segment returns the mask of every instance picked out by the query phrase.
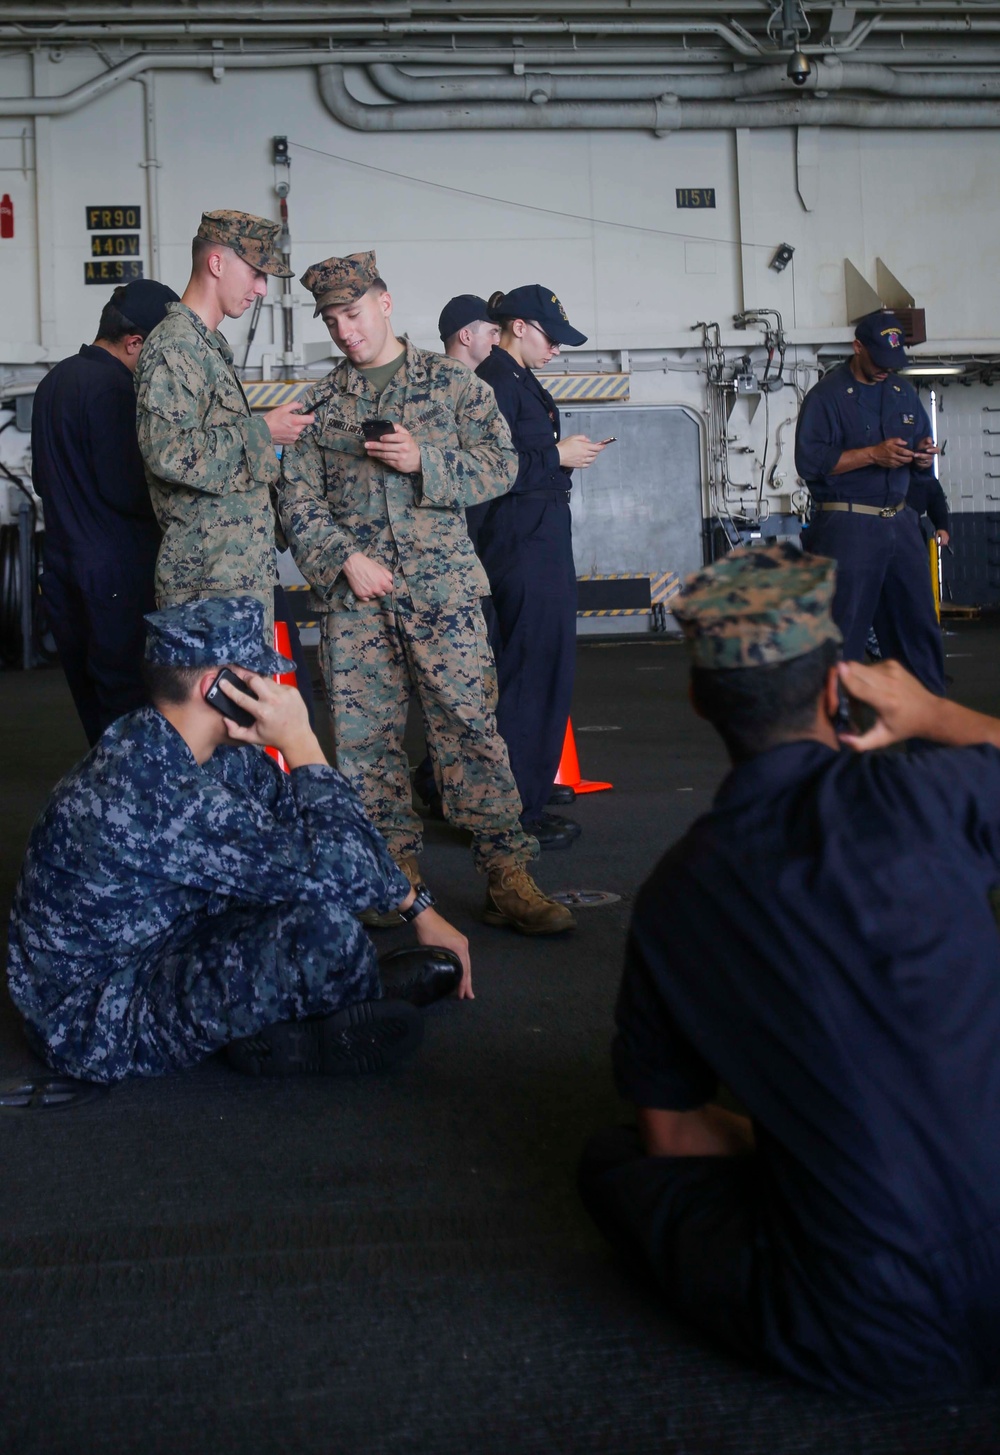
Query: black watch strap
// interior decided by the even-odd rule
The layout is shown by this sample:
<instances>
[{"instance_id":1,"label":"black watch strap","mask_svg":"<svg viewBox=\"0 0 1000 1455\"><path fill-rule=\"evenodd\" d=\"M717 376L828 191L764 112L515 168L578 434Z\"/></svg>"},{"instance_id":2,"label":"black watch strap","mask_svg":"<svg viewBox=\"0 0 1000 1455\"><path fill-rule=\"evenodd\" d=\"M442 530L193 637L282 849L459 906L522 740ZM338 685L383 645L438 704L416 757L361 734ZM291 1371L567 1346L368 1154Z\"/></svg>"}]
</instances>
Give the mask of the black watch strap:
<instances>
[{"instance_id":1,"label":"black watch strap","mask_svg":"<svg viewBox=\"0 0 1000 1455\"><path fill-rule=\"evenodd\" d=\"M435 900L428 887L422 883L416 887L415 898L408 908L398 910L400 917L404 923L409 923L425 910L435 905Z\"/></svg>"}]
</instances>

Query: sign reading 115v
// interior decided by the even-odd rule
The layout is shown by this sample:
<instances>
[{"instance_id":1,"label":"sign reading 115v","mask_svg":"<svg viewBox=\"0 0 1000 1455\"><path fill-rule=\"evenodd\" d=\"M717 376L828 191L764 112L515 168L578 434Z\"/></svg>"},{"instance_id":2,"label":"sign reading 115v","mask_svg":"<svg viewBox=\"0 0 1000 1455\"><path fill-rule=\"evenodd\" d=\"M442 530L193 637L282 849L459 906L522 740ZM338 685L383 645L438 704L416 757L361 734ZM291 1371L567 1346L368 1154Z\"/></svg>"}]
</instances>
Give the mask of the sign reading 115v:
<instances>
[{"instance_id":1,"label":"sign reading 115v","mask_svg":"<svg viewBox=\"0 0 1000 1455\"><path fill-rule=\"evenodd\" d=\"M716 205L716 188L676 188L676 208L698 209L714 209Z\"/></svg>"}]
</instances>

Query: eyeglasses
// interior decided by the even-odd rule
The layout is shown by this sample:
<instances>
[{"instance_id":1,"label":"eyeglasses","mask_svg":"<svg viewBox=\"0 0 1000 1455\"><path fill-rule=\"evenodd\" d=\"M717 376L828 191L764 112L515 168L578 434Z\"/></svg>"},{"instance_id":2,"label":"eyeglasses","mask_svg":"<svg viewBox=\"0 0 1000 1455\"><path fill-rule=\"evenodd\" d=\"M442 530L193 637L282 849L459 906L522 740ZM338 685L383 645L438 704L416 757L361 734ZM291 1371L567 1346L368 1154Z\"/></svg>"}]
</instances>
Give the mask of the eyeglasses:
<instances>
[{"instance_id":1,"label":"eyeglasses","mask_svg":"<svg viewBox=\"0 0 1000 1455\"><path fill-rule=\"evenodd\" d=\"M526 323L540 333L550 348L559 351L560 345L554 340L543 330L539 324L532 320L525 320Z\"/></svg>"}]
</instances>

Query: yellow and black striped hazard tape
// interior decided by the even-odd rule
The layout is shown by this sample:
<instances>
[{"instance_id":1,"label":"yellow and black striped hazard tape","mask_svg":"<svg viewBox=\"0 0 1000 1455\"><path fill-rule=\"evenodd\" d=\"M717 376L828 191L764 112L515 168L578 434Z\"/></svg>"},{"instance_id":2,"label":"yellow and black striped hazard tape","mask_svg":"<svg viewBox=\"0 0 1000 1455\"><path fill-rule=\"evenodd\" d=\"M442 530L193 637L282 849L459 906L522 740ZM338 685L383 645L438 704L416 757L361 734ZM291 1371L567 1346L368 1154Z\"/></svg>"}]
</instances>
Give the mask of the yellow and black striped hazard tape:
<instances>
[{"instance_id":1,"label":"yellow and black striped hazard tape","mask_svg":"<svg viewBox=\"0 0 1000 1455\"><path fill-rule=\"evenodd\" d=\"M243 390L252 410L268 410L297 399L311 386L308 381L256 381L244 383Z\"/></svg>"},{"instance_id":2,"label":"yellow and black striped hazard tape","mask_svg":"<svg viewBox=\"0 0 1000 1455\"><path fill-rule=\"evenodd\" d=\"M677 573L669 571L651 575L646 575L633 572L578 576L579 582L612 581L633 581L648 580L650 588L650 602L649 606L579 610L577 616L592 617L616 617L650 615L654 607L661 605L679 592L681 583Z\"/></svg>"},{"instance_id":3,"label":"yellow and black striped hazard tape","mask_svg":"<svg viewBox=\"0 0 1000 1455\"><path fill-rule=\"evenodd\" d=\"M551 376L543 373L541 377L545 387L557 402L603 402L628 400L629 396L630 375L624 374L568 374Z\"/></svg>"},{"instance_id":4,"label":"yellow and black striped hazard tape","mask_svg":"<svg viewBox=\"0 0 1000 1455\"><path fill-rule=\"evenodd\" d=\"M542 374L545 385L555 400L562 402L603 402L628 400L630 376L626 374L560 374L551 376ZM288 380L284 381L251 381L243 384L243 389L252 410L268 410L297 399L319 381Z\"/></svg>"}]
</instances>

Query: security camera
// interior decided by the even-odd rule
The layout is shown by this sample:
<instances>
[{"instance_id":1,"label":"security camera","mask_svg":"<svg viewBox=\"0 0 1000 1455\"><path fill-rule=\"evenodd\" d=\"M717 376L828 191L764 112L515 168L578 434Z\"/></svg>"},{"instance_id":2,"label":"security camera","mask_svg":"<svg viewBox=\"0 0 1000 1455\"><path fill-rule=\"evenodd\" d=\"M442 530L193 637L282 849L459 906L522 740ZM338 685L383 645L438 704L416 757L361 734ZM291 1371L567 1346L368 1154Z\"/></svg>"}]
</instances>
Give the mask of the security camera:
<instances>
[{"instance_id":1,"label":"security camera","mask_svg":"<svg viewBox=\"0 0 1000 1455\"><path fill-rule=\"evenodd\" d=\"M787 64L786 73L795 86L804 86L811 72L812 68L809 59L800 51L795 51L791 56Z\"/></svg>"}]
</instances>

